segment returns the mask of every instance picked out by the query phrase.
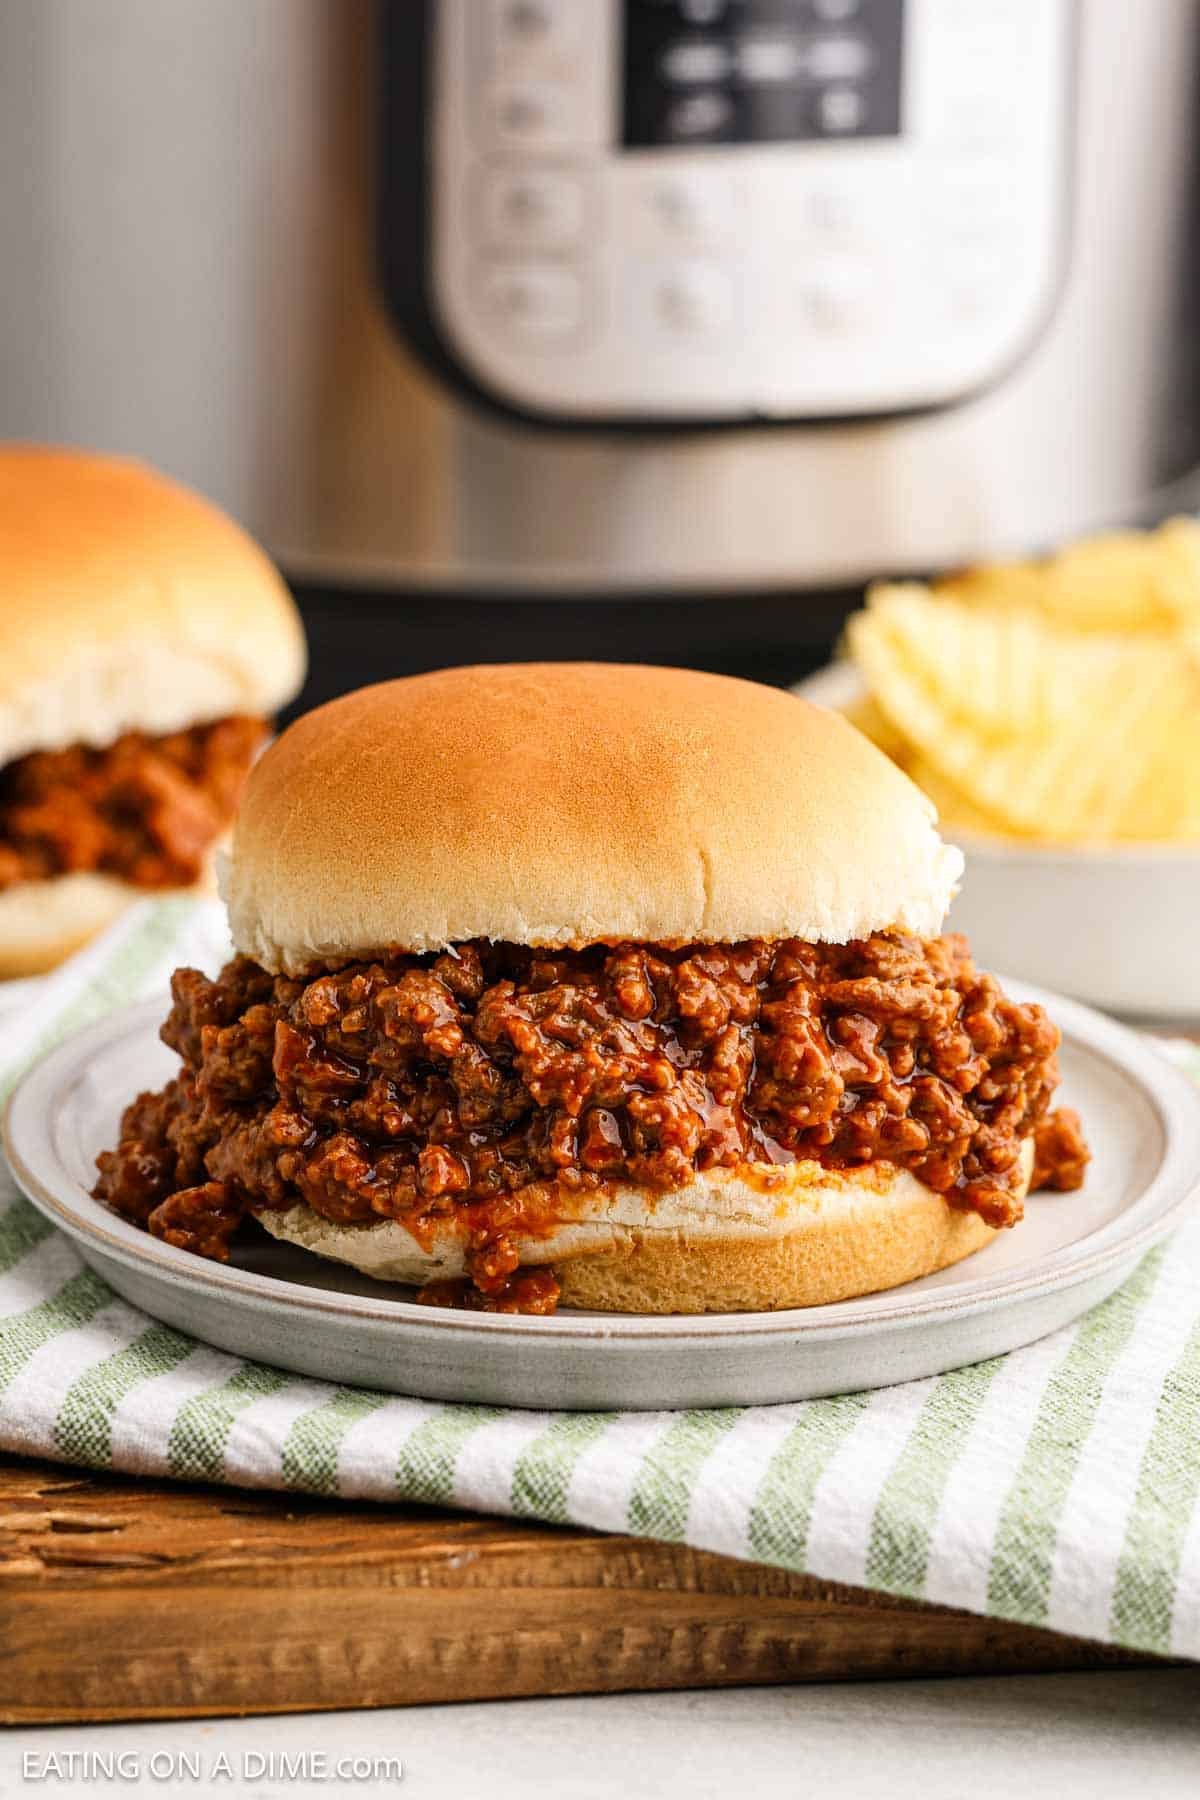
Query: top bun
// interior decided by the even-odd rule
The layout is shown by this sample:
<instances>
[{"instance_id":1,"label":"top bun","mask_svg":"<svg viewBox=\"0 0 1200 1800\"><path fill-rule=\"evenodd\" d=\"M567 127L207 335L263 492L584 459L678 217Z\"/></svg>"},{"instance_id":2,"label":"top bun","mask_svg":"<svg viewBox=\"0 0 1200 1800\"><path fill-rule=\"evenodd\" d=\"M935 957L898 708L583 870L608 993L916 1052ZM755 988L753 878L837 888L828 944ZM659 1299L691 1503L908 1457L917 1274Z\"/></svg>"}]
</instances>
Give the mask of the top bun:
<instances>
[{"instance_id":1,"label":"top bun","mask_svg":"<svg viewBox=\"0 0 1200 1800\"><path fill-rule=\"evenodd\" d=\"M268 558L232 520L193 493L133 461L62 449L11 444L0 448L0 764L37 749L57 749L79 742L103 747L128 730L160 735L234 713L269 714L297 693L305 671L303 631L288 591Z\"/></svg>"},{"instance_id":2,"label":"top bun","mask_svg":"<svg viewBox=\"0 0 1200 1800\"><path fill-rule=\"evenodd\" d=\"M628 940L675 944L787 937L839 943L893 926L931 936L939 930L963 862L936 834L934 807L901 771L840 716L755 683L678 669L563 663L456 668L368 687L322 706L294 723L260 759L247 784L223 883L235 946L271 970L288 972L394 949L421 953L475 938L551 947Z\"/></svg>"}]
</instances>

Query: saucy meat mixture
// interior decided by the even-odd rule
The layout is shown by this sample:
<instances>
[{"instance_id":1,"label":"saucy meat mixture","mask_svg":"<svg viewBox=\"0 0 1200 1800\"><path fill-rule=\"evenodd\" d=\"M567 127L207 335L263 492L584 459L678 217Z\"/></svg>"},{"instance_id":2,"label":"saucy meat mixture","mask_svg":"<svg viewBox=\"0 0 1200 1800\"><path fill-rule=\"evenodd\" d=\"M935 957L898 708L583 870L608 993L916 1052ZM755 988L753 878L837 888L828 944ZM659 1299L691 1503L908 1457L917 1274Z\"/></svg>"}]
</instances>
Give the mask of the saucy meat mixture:
<instances>
[{"instance_id":1,"label":"saucy meat mixture","mask_svg":"<svg viewBox=\"0 0 1200 1800\"><path fill-rule=\"evenodd\" d=\"M104 872L145 888L189 886L200 877L208 850L231 821L245 776L268 728L257 718L233 716L158 738L129 732L104 749L78 745L59 751L37 751L0 768L0 892L20 882L79 872Z\"/></svg>"},{"instance_id":2,"label":"saucy meat mixture","mask_svg":"<svg viewBox=\"0 0 1200 1800\"><path fill-rule=\"evenodd\" d=\"M1020 1218L1020 1141L1035 1132L1041 1185L1078 1187L1088 1155L1075 1114L1049 1111L1060 1035L1040 1008L1007 1000L992 976L975 972L964 939L884 933L840 947L791 940L670 949L636 943L557 953L476 941L436 956L397 955L295 978L270 976L248 958L235 958L213 982L190 968L177 971L163 1038L182 1058L181 1072L159 1093L143 1093L126 1111L117 1148L100 1156L96 1196L167 1242L222 1260L244 1215L303 1202L336 1222L400 1221L423 1244L450 1218L462 1232L470 1281L460 1304L551 1311L558 1289L549 1271L517 1272L516 1238L553 1226L545 1182L582 1193L616 1178L662 1192L688 1183L695 1170L811 1159L835 1171L879 1162L910 1170L956 1208L972 1209L998 1228ZM441 1283L423 1295L434 1302L452 1298Z\"/></svg>"}]
</instances>

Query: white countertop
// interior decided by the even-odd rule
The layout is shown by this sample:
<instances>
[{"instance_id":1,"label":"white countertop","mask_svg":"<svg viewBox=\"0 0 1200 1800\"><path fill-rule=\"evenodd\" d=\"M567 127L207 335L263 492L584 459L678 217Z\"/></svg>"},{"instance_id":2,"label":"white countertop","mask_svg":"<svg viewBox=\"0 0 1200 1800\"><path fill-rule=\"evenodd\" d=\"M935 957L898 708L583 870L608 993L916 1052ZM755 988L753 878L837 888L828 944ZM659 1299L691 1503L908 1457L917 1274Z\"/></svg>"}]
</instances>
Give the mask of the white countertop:
<instances>
[{"instance_id":1,"label":"white countertop","mask_svg":"<svg viewBox=\"0 0 1200 1800\"><path fill-rule=\"evenodd\" d=\"M829 1793L847 1800L1009 1800L1024 1789L1060 1800L1104 1800L1142 1793L1157 1800L1194 1800L1200 1789L1200 1667L1148 1671L790 1687L478 1704L266 1718L15 1730L0 1739L0 1794L174 1795L347 1796L394 1792L422 1800L531 1800L531 1796L615 1796L621 1800L728 1799L748 1791L758 1800ZM283 1753L402 1758L404 1779L318 1780L257 1773L266 1757ZM26 1752L41 1772L50 1753L117 1752L133 1753L131 1772L110 1781L90 1770L66 1780L22 1778ZM170 1772L171 1762L186 1753L200 1756L210 1778L202 1783ZM229 1758L234 1778L214 1780L211 1764L220 1751Z\"/></svg>"}]
</instances>

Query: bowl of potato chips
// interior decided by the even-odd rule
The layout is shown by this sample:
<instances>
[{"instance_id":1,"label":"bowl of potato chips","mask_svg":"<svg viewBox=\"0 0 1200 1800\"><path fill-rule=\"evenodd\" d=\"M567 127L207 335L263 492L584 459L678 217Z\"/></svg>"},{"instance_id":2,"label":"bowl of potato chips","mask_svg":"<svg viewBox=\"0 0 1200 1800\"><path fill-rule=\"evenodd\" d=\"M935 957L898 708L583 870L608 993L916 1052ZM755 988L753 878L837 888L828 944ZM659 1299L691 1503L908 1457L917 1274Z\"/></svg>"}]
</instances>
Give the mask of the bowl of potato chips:
<instances>
[{"instance_id":1,"label":"bowl of potato chips","mask_svg":"<svg viewBox=\"0 0 1200 1800\"><path fill-rule=\"evenodd\" d=\"M1148 532L1115 533L1086 540L1041 561L987 565L932 583L879 583L847 625L844 659L800 686L804 696L842 711L922 786L938 807L943 831L966 853L967 871L948 924L969 934L980 961L1127 1014L1200 1019L1200 525L1185 517Z\"/></svg>"}]
</instances>

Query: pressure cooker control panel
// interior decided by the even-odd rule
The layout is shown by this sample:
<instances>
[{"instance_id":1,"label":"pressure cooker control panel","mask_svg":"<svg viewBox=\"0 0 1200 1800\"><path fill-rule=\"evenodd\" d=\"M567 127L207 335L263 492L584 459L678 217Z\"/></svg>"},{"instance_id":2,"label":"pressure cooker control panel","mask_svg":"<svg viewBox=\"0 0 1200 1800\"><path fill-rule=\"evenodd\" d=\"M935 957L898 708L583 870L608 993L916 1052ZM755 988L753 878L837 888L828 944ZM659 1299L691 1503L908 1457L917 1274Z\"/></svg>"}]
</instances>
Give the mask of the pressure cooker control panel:
<instances>
[{"instance_id":1,"label":"pressure cooker control panel","mask_svg":"<svg viewBox=\"0 0 1200 1800\"><path fill-rule=\"evenodd\" d=\"M420 243L388 252L402 135L414 122L385 116L405 98L384 79L382 102L392 171L379 221L385 282L397 311L413 325L415 289L443 370L515 411L566 422L725 422L869 416L954 403L990 384L1021 358L1048 317L1066 249L1071 69L1071 0L428 0L395 0L410 20L422 12L420 119L425 172ZM403 57L402 27L384 38Z\"/></svg>"}]
</instances>

